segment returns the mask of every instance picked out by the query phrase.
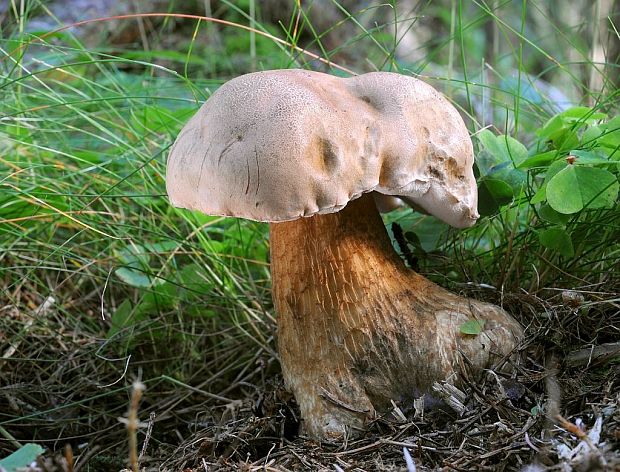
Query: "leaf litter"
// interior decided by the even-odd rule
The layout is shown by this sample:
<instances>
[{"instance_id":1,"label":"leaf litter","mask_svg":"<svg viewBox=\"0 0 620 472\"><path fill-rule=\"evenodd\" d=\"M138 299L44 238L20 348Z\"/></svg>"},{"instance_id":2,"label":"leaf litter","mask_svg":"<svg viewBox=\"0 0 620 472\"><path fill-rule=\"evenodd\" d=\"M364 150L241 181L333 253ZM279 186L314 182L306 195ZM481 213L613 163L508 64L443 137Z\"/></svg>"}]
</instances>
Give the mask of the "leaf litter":
<instances>
[{"instance_id":1,"label":"leaf litter","mask_svg":"<svg viewBox=\"0 0 620 472\"><path fill-rule=\"evenodd\" d=\"M613 296L583 309L591 294L553 292L547 301L529 294L504 295L504 306L525 324L529 336L521 347L523 361L507 374L504 368L485 372L481 379L467 378L459 388L444 382L434 385L435 408L424 408L424 401L408 406L394 402L392 411L369 424L365 436L340 442L317 442L299 433L300 416L292 395L284 388L273 349L249 349L246 338L219 333L200 336L199 347L205 358L187 359L187 374L174 377L161 374L166 361L143 346L135 347L135 364L104 356L105 339L68 326L58 309L62 301L42 300L30 314L9 303L2 306L4 338L19 340L0 351L4 355L0 365L0 458L14 452L16 443L35 442L47 449L30 471L120 470L128 465L129 450L126 427L132 382L140 377L146 388L136 414L140 470L153 471L295 470L346 471L422 471L435 470L578 471L617 470L620 465L620 377L619 348L614 327L620 323L620 312ZM105 322L99 321L105 334Z\"/></svg>"}]
</instances>

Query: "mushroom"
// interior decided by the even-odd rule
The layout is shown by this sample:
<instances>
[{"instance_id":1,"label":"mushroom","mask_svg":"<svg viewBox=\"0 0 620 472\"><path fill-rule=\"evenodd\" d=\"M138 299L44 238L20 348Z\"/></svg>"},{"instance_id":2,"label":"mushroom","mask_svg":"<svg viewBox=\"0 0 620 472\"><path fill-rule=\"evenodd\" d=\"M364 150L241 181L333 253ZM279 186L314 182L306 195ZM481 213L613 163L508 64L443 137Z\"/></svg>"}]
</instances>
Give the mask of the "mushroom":
<instances>
[{"instance_id":1,"label":"mushroom","mask_svg":"<svg viewBox=\"0 0 620 472\"><path fill-rule=\"evenodd\" d=\"M317 438L340 438L362 431L369 420L392 409L394 401L405 406L431 390L434 381L460 382L464 369L479 371L512 354L523 332L519 324L500 307L453 294L407 268L393 248L376 206L391 209L401 200L456 227L469 227L477 220L477 192L473 170L473 147L464 123L455 108L432 87L416 79L393 73L377 72L343 79L305 70L278 70L246 74L224 84L210 97L179 134L168 159L167 190L173 205L212 214L241 217L270 223L270 246L273 301L278 318L278 347L285 382L297 399L306 433ZM476 336L460 334L460 327L470 319L481 320L482 331Z\"/></svg>"}]
</instances>

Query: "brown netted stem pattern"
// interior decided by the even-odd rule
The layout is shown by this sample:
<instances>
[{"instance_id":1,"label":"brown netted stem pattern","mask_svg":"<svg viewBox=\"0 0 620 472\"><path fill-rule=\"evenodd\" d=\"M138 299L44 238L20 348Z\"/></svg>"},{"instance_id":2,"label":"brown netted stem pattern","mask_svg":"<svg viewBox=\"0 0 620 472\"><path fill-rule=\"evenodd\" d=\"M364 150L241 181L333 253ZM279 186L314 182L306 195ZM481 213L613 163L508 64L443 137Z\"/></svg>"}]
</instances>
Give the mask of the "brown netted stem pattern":
<instances>
[{"instance_id":1,"label":"brown netted stem pattern","mask_svg":"<svg viewBox=\"0 0 620 472\"><path fill-rule=\"evenodd\" d=\"M406 406L430 389L433 382L448 379L458 383L464 355L475 369L490 367L494 361L513 352L522 331L518 323L499 307L459 296L447 291L407 268L395 252L370 194L365 194L337 213L271 224L271 264L274 306L278 315L279 349L285 381L299 403L306 432L317 437L338 437L362 429L368 420L390 408L391 400ZM460 326L469 319L485 320L484 329L478 336L460 335Z\"/></svg>"}]
</instances>

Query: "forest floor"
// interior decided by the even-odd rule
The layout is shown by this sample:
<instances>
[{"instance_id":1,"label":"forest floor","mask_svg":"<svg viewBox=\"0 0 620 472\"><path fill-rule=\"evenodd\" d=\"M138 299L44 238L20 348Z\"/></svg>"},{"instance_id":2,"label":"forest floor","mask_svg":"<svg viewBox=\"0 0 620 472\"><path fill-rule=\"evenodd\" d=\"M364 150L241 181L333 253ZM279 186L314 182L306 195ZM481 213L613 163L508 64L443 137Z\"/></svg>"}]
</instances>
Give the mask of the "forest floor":
<instances>
[{"instance_id":1,"label":"forest floor","mask_svg":"<svg viewBox=\"0 0 620 472\"><path fill-rule=\"evenodd\" d=\"M11 377L1 390L0 403L4 412L30 410L30 416L2 422L0 433L18 443L35 427L39 443L56 452L43 455L36 470L119 470L126 466L129 446L125 419L138 384L142 400L134 411L140 420L137 437L140 470L195 471L242 470L334 470L338 471L487 470L617 470L620 466L620 368L618 343L605 343L587 350L567 351L562 347L563 330L601 330L606 322L616 322L618 312L614 302L595 304L595 308L583 309L584 301L597 296L564 292L547 301L524 294L503 296L504 306L525 324L528 337L520 347L522 361L511 375L489 371L480 379L469 379L459 388L437 384L434 395L443 399L442 405L429 411L395 403L393 411L368 425L368 432L361 437L336 443L312 441L299 432L299 414L291 394L284 390L275 354L259 347L233 379L224 372L192 379L191 385L164 375L132 384L129 379L113 379L117 369L109 371L110 385L96 384L107 376L100 369L112 363L101 363L101 340L83 336L56 316L53 302L37 307L42 321L19 326L27 333L21 343L8 348L21 351L22 368L11 369L10 364L19 361L5 352L0 365L4 378ZM16 325L24 321L16 310L4 305L3 316ZM220 355L234 359L248 346L241 343ZM167 361L159 359L144 362L144 370L153 370L152 364ZM67 443L72 445L73 469L69 465ZM468 294L496 301L493 297L480 292Z\"/></svg>"}]
</instances>

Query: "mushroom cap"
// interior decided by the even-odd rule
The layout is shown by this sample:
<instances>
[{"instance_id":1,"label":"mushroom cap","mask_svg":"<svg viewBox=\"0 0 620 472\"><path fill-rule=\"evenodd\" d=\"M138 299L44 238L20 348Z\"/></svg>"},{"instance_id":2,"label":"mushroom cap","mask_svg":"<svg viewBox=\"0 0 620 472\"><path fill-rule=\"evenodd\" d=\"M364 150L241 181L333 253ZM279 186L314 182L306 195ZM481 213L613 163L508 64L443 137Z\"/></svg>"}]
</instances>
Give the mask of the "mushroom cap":
<instances>
[{"instance_id":1,"label":"mushroom cap","mask_svg":"<svg viewBox=\"0 0 620 472\"><path fill-rule=\"evenodd\" d=\"M400 198L412 207L421 209L456 227L470 227L477 218L477 189L473 171L473 147L465 124L456 109L438 92L427 84L414 78L387 72L375 72L348 78L339 78L322 73L303 70L273 70L240 76L222 85L203 105L180 132L168 158L166 187L173 205L216 215L235 216L260 221L277 222L339 211L350 201L369 191Z\"/></svg>"}]
</instances>

